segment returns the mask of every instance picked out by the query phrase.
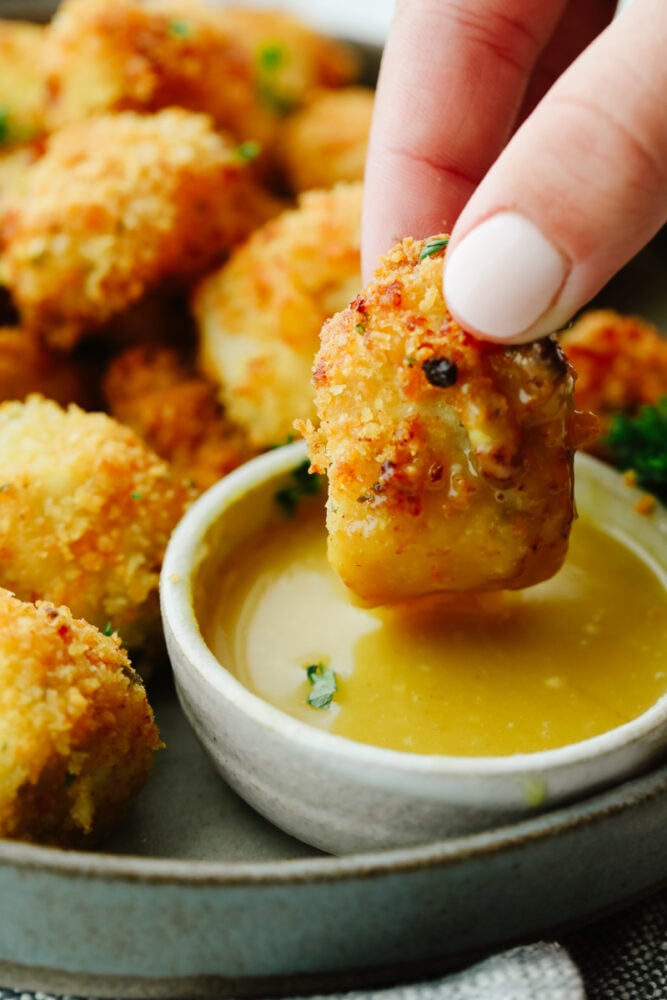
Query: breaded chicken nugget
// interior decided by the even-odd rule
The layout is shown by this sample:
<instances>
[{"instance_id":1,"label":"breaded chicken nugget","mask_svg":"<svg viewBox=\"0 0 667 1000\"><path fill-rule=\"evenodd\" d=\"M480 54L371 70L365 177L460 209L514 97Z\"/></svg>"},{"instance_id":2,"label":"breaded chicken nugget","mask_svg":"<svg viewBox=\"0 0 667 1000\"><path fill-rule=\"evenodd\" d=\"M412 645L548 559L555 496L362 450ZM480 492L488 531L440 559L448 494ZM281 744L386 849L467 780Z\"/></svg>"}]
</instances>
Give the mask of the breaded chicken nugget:
<instances>
[{"instance_id":1,"label":"breaded chicken nugget","mask_svg":"<svg viewBox=\"0 0 667 1000\"><path fill-rule=\"evenodd\" d=\"M39 25L21 21L0 20L0 144L4 147L31 141L45 132L44 117L45 113L46 83L44 68L44 58L46 29Z\"/></svg>"},{"instance_id":2,"label":"breaded chicken nugget","mask_svg":"<svg viewBox=\"0 0 667 1000\"><path fill-rule=\"evenodd\" d=\"M90 367L78 359L62 356L44 347L39 340L18 327L0 327L0 401L25 399L29 394L38 393L61 404L76 403L84 408L89 408L98 402L94 383L91 379Z\"/></svg>"},{"instance_id":3,"label":"breaded chicken nugget","mask_svg":"<svg viewBox=\"0 0 667 1000\"><path fill-rule=\"evenodd\" d=\"M204 490L253 455L244 435L227 421L218 400L215 387L187 365L174 350L164 347L139 346L127 349L113 359L106 371L103 384L109 411L119 421L132 427L151 449L169 462L174 472L190 481L198 491Z\"/></svg>"},{"instance_id":4,"label":"breaded chicken nugget","mask_svg":"<svg viewBox=\"0 0 667 1000\"><path fill-rule=\"evenodd\" d=\"M341 181L362 181L363 177L374 96L370 89L358 87L347 87L342 89L317 91L302 108L286 118L276 145L276 160L291 190L296 192L314 188L328 188Z\"/></svg>"},{"instance_id":5,"label":"breaded chicken nugget","mask_svg":"<svg viewBox=\"0 0 667 1000\"><path fill-rule=\"evenodd\" d=\"M284 440L291 433L294 419L314 414L311 368L323 320L348 303L360 283L359 240L362 187L358 185L342 185L327 191L311 191L302 196L296 209L287 211L253 233L222 268L202 281L193 298L193 309L199 325L201 367L207 375L220 385L220 396L227 415L246 432L252 445L259 448Z\"/></svg>"},{"instance_id":6,"label":"breaded chicken nugget","mask_svg":"<svg viewBox=\"0 0 667 1000\"><path fill-rule=\"evenodd\" d=\"M357 69L347 48L320 36L297 21L282 14L215 7L195 0L66 0L60 6L48 32L46 56L50 100L47 117L53 129L88 116L110 110L154 111L174 105L210 114L218 127L232 133L240 140L251 139L270 144L285 111L301 101L305 93L315 86L347 82Z\"/></svg>"},{"instance_id":7,"label":"breaded chicken nugget","mask_svg":"<svg viewBox=\"0 0 667 1000\"><path fill-rule=\"evenodd\" d=\"M63 846L84 845L95 841L121 818L124 808L141 788L149 775L155 750L160 746L156 725L141 682L116 636L105 636L87 622L73 618L69 610L46 602L23 603L0 587L0 836Z\"/></svg>"},{"instance_id":8,"label":"breaded chicken nugget","mask_svg":"<svg viewBox=\"0 0 667 1000\"><path fill-rule=\"evenodd\" d=\"M150 116L129 112L92 119L64 129L51 138L44 156L27 169L19 192L8 198L3 219L4 277L26 327L39 333L52 345L69 348L88 328L98 326L137 300L159 281L175 277L184 279L202 272L219 261L225 251L252 228L256 220L249 216L246 165L242 157L213 128L209 118L175 108Z\"/></svg>"},{"instance_id":9,"label":"breaded chicken nugget","mask_svg":"<svg viewBox=\"0 0 667 1000\"><path fill-rule=\"evenodd\" d=\"M637 317L623 315L610 310L591 310L581 315L560 338L560 343L577 374L575 389L575 403L579 408L593 411L599 418L601 437L607 432L612 414L619 413L634 415L641 406L655 403L667 394L667 341L655 326ZM604 445L597 439L589 450L604 452Z\"/></svg>"},{"instance_id":10,"label":"breaded chicken nugget","mask_svg":"<svg viewBox=\"0 0 667 1000\"><path fill-rule=\"evenodd\" d=\"M314 372L320 428L305 425L314 470L329 475L327 517L330 561L346 585L364 602L381 605L439 591L477 591L523 588L551 576L564 560L573 513L573 449L580 435L572 405L573 373L562 352L551 339L514 348L477 340L460 329L448 314L441 290L444 236L420 242L407 238L386 256L372 281L352 305L325 323Z\"/></svg>"},{"instance_id":11,"label":"breaded chicken nugget","mask_svg":"<svg viewBox=\"0 0 667 1000\"><path fill-rule=\"evenodd\" d=\"M258 103L255 68L246 48L209 5L189 0L63 0L48 31L45 57L49 92L48 120L52 130L89 116L112 110L156 111L174 105L210 114L218 126L244 138L262 139L272 133L274 117Z\"/></svg>"},{"instance_id":12,"label":"breaded chicken nugget","mask_svg":"<svg viewBox=\"0 0 667 1000\"><path fill-rule=\"evenodd\" d=\"M70 607L73 614L103 629L109 624L119 631L126 648L151 647L160 632L158 584L162 558L170 534L189 501L190 491L174 476L167 464L150 451L132 430L102 413L86 413L73 405L66 410L36 395L25 401L0 404L0 583L23 600L43 599Z\"/></svg>"}]
</instances>

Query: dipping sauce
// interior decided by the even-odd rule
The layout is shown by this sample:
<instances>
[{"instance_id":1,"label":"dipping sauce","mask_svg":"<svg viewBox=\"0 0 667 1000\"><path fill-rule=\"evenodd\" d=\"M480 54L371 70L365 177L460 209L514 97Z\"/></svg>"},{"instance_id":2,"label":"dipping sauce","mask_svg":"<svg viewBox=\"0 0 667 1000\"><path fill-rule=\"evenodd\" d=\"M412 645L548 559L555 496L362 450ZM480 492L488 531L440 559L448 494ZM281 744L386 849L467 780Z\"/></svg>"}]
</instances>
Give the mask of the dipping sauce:
<instances>
[{"instance_id":1,"label":"dipping sauce","mask_svg":"<svg viewBox=\"0 0 667 1000\"><path fill-rule=\"evenodd\" d=\"M600 734L640 715L667 691L667 596L664 581L643 555L583 517L574 524L567 562L553 579L520 592L424 599L412 604L369 610L356 607L328 564L322 497L303 499L294 518L280 516L239 546L229 561L205 624L205 638L218 659L250 690L294 717L357 741L419 754L502 755L555 748ZM336 673L337 689L328 708L312 708L307 700L312 688L305 669L317 663Z\"/></svg>"}]
</instances>

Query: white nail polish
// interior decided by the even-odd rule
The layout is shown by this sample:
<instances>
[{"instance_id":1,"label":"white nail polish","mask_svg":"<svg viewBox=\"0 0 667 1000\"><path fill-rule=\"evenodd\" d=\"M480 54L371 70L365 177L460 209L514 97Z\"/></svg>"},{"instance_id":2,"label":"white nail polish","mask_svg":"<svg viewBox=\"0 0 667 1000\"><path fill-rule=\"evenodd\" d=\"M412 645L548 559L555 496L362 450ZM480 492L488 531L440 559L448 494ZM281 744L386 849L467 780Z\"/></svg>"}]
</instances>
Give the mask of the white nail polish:
<instances>
[{"instance_id":1,"label":"white nail polish","mask_svg":"<svg viewBox=\"0 0 667 1000\"><path fill-rule=\"evenodd\" d=\"M568 263L556 248L530 220L515 212L505 211L488 218L467 234L446 259L444 278L444 293L446 302L452 314L462 327L490 339L519 342L522 332L529 330L554 303L568 273Z\"/></svg>"}]
</instances>

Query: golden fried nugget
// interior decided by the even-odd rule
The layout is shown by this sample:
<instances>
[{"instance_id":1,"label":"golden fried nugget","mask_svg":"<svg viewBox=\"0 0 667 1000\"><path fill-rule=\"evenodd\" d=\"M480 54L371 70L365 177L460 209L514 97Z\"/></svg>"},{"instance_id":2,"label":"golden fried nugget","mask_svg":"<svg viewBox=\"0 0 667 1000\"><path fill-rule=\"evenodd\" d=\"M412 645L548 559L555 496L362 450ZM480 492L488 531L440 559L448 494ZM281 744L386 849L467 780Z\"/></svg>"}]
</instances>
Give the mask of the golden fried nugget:
<instances>
[{"instance_id":1,"label":"golden fried nugget","mask_svg":"<svg viewBox=\"0 0 667 1000\"><path fill-rule=\"evenodd\" d=\"M174 105L210 114L218 128L228 131L241 140L252 139L270 145L285 111L301 101L307 91L320 84L332 86L350 81L357 67L348 49L313 32L298 21L283 14L215 6L190 0L63 0L48 31L46 58L49 94L48 119L51 129L108 110L156 111Z\"/></svg>"},{"instance_id":2,"label":"golden fried nugget","mask_svg":"<svg viewBox=\"0 0 667 1000\"><path fill-rule=\"evenodd\" d=\"M598 416L600 436L588 449L603 453L604 446L600 439L607 432L612 414L619 413L633 415L644 405L652 404L667 395L667 341L655 326L637 317L623 315L610 310L591 310L582 314L560 338L560 343L577 374L575 389L575 403L579 408L592 411Z\"/></svg>"},{"instance_id":3,"label":"golden fried nugget","mask_svg":"<svg viewBox=\"0 0 667 1000\"><path fill-rule=\"evenodd\" d=\"M24 603L0 587L0 836L63 846L91 844L119 821L127 804L141 789L150 773L154 754L161 744L144 688L117 636L105 636L89 623L73 618L69 610L46 602Z\"/></svg>"},{"instance_id":4,"label":"golden fried nugget","mask_svg":"<svg viewBox=\"0 0 667 1000\"><path fill-rule=\"evenodd\" d=\"M246 48L210 5L184 0L66 0L60 5L48 31L46 58L49 93L48 120L52 130L93 115L112 110L156 111L173 105L210 114L217 126L244 138L264 139L274 131L274 116L258 103L255 68Z\"/></svg>"},{"instance_id":5,"label":"golden fried nugget","mask_svg":"<svg viewBox=\"0 0 667 1000\"><path fill-rule=\"evenodd\" d=\"M0 145L5 147L32 141L45 131L45 119L46 79L44 69L44 58L46 29L39 25L21 21L0 20Z\"/></svg>"},{"instance_id":6,"label":"golden fried nugget","mask_svg":"<svg viewBox=\"0 0 667 1000\"><path fill-rule=\"evenodd\" d=\"M158 586L162 558L169 537L192 494L163 461L150 451L132 430L102 413L86 413L73 405L66 410L36 395L24 402L7 402L0 405L0 584L24 601L42 599L69 606L74 614L103 629L111 622L128 648L151 647L160 637Z\"/></svg>"},{"instance_id":7,"label":"golden fried nugget","mask_svg":"<svg viewBox=\"0 0 667 1000\"><path fill-rule=\"evenodd\" d=\"M73 402L84 408L89 408L98 403L91 367L79 359L63 356L47 349L39 340L21 328L13 327L0 327L0 401L25 399L29 394L38 393L63 405Z\"/></svg>"},{"instance_id":8,"label":"golden fried nugget","mask_svg":"<svg viewBox=\"0 0 667 1000\"><path fill-rule=\"evenodd\" d=\"M200 357L202 370L220 386L220 397L228 417L247 433L252 446L260 448L284 440L292 431L294 418L314 415L311 369L323 320L348 303L360 283L359 238L362 188L359 183L303 194L296 209L290 209L254 232L221 269L204 279L194 294L193 308L200 330Z\"/></svg>"},{"instance_id":9,"label":"golden fried nugget","mask_svg":"<svg viewBox=\"0 0 667 1000\"><path fill-rule=\"evenodd\" d=\"M363 181L368 138L373 108L374 95L370 89L358 87L346 87L341 89L317 91L302 108L286 118L277 141L275 156L290 189L296 192L314 188L328 188L341 181Z\"/></svg>"},{"instance_id":10,"label":"golden fried nugget","mask_svg":"<svg viewBox=\"0 0 667 1000\"><path fill-rule=\"evenodd\" d=\"M174 472L189 481L201 492L253 455L244 435L227 421L218 400L215 387L185 363L174 350L164 347L139 346L125 350L110 363L104 378L104 389L109 411L117 420L132 427L151 449L169 462Z\"/></svg>"},{"instance_id":11,"label":"golden fried nugget","mask_svg":"<svg viewBox=\"0 0 667 1000\"><path fill-rule=\"evenodd\" d=\"M245 161L213 128L209 118L174 108L150 116L130 112L108 115L78 123L52 136L44 155L26 171L20 191L8 197L3 218L4 276L25 326L43 336L51 345L69 348L89 329L101 325L165 279L188 279L219 262L227 249L241 239L256 222L248 211L249 197Z\"/></svg>"},{"instance_id":12,"label":"golden fried nugget","mask_svg":"<svg viewBox=\"0 0 667 1000\"><path fill-rule=\"evenodd\" d=\"M425 241L404 240L385 257L374 278L352 305L325 324L314 370L319 427L305 426L314 471L328 474L327 522L330 561L346 585L363 601L372 605L395 602L434 592L518 589L552 576L565 557L573 511L573 450L579 439L578 421L572 407L573 371L552 339L512 348L474 339L452 321L441 294L444 236Z\"/></svg>"}]
</instances>

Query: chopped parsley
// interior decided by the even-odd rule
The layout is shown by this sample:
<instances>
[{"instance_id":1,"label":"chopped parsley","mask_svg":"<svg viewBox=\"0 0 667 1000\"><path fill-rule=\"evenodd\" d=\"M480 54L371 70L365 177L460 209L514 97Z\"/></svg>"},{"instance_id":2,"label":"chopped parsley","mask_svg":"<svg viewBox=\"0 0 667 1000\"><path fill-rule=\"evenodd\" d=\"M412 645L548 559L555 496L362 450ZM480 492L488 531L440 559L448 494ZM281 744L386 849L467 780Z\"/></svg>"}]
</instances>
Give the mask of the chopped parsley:
<instances>
[{"instance_id":1,"label":"chopped parsley","mask_svg":"<svg viewBox=\"0 0 667 1000\"><path fill-rule=\"evenodd\" d=\"M419 261L422 261L427 258L435 255L447 247L449 241L449 237L445 237L443 238L435 238L426 241L419 254Z\"/></svg>"},{"instance_id":2,"label":"chopped parsley","mask_svg":"<svg viewBox=\"0 0 667 1000\"><path fill-rule=\"evenodd\" d=\"M186 21L178 19L174 19L169 22L169 33L172 37L179 38L187 38L191 33L191 25Z\"/></svg>"},{"instance_id":3,"label":"chopped parsley","mask_svg":"<svg viewBox=\"0 0 667 1000\"><path fill-rule=\"evenodd\" d=\"M267 43L258 51L258 60L259 66L262 71L271 73L274 72L284 64L286 60L286 53L284 48L278 43Z\"/></svg>"},{"instance_id":4,"label":"chopped parsley","mask_svg":"<svg viewBox=\"0 0 667 1000\"><path fill-rule=\"evenodd\" d=\"M130 498L134 500L139 500L143 498L142 492L134 491L130 493Z\"/></svg>"},{"instance_id":5,"label":"chopped parsley","mask_svg":"<svg viewBox=\"0 0 667 1000\"><path fill-rule=\"evenodd\" d=\"M309 473L310 462L306 459L303 463L291 471L289 484L276 492L273 497L282 508L288 517L292 517L295 513L300 500L306 496L317 494L321 489L323 477L316 473Z\"/></svg>"},{"instance_id":6,"label":"chopped parsley","mask_svg":"<svg viewBox=\"0 0 667 1000\"><path fill-rule=\"evenodd\" d=\"M257 90L258 98L262 106L278 117L284 117L292 111L295 103L293 98L279 88L277 74L288 61L288 51L278 43L267 43L259 49L257 58L259 70L258 75Z\"/></svg>"},{"instance_id":7,"label":"chopped parsley","mask_svg":"<svg viewBox=\"0 0 667 1000\"><path fill-rule=\"evenodd\" d=\"M306 700L311 707L321 710L329 708L337 690L337 681L335 672L323 663L319 662L305 667L307 678L311 685L311 689Z\"/></svg>"},{"instance_id":8,"label":"chopped parsley","mask_svg":"<svg viewBox=\"0 0 667 1000\"><path fill-rule=\"evenodd\" d=\"M255 140L248 140L239 144L236 148L236 153L239 158L245 162L249 162L257 158L261 151L261 146L259 142Z\"/></svg>"},{"instance_id":9,"label":"chopped parsley","mask_svg":"<svg viewBox=\"0 0 667 1000\"><path fill-rule=\"evenodd\" d=\"M111 621L108 621L103 630L103 634L106 636L111 636L113 633L113 627Z\"/></svg>"},{"instance_id":10,"label":"chopped parsley","mask_svg":"<svg viewBox=\"0 0 667 1000\"><path fill-rule=\"evenodd\" d=\"M547 786L545 781L540 775L523 778L522 789L524 800L528 806L537 808L545 804L547 800L548 794Z\"/></svg>"}]
</instances>

